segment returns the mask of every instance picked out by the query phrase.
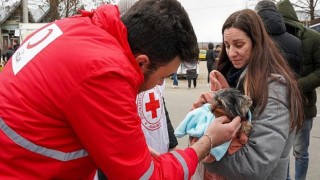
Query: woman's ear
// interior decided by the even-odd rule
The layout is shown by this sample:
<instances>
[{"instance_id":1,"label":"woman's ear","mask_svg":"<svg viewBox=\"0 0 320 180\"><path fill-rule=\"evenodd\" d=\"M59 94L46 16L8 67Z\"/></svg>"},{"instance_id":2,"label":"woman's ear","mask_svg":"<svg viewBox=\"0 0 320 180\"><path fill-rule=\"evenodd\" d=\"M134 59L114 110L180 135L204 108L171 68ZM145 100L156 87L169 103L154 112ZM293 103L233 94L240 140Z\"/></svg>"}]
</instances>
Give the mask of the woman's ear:
<instances>
[{"instance_id":1,"label":"woman's ear","mask_svg":"<svg viewBox=\"0 0 320 180\"><path fill-rule=\"evenodd\" d=\"M150 62L149 57L146 55L142 54L135 57L136 61L142 70L147 70Z\"/></svg>"}]
</instances>

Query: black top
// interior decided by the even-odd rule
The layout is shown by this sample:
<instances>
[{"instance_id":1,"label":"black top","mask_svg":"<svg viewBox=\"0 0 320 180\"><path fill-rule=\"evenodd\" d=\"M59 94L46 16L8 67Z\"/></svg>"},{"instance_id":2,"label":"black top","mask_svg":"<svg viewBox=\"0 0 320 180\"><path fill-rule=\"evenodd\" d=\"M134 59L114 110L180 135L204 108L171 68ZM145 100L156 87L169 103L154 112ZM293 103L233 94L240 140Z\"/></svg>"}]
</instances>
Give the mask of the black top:
<instances>
[{"instance_id":1,"label":"black top","mask_svg":"<svg viewBox=\"0 0 320 180\"><path fill-rule=\"evenodd\" d=\"M302 60L303 56L302 55L301 40L291 34L287 32L284 20L281 14L272 6L267 6L269 7L265 7L259 11L258 12L259 15L263 21L267 32L270 36L276 43L281 51L283 56L290 66L293 71L297 74L301 74L302 68Z\"/></svg>"}]
</instances>

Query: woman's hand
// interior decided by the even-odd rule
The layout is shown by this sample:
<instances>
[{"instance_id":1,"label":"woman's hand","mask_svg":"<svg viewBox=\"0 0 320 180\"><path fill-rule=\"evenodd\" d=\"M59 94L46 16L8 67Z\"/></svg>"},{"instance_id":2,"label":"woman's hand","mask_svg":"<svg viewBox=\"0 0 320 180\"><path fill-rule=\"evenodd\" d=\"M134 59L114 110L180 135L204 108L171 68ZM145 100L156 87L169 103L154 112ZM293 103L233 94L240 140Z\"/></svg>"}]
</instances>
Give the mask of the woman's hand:
<instances>
[{"instance_id":1,"label":"woman's hand","mask_svg":"<svg viewBox=\"0 0 320 180\"><path fill-rule=\"evenodd\" d=\"M218 71L216 70L214 70L210 72L210 77L211 91L217 91L221 89L224 89L229 88L229 85L227 81L223 75Z\"/></svg>"},{"instance_id":2,"label":"woman's hand","mask_svg":"<svg viewBox=\"0 0 320 180\"><path fill-rule=\"evenodd\" d=\"M237 135L233 138L228 148L228 154L231 155L233 154L243 147L248 141L248 137L245 132L239 131Z\"/></svg>"},{"instance_id":3,"label":"woman's hand","mask_svg":"<svg viewBox=\"0 0 320 180\"><path fill-rule=\"evenodd\" d=\"M208 92L201 94L201 95L198 100L194 103L193 104L191 110L195 109L202 106L203 104L208 103L212 104L213 103L213 92L220 90L220 89L224 89L229 88L229 85L227 81L224 77L219 71L215 70L214 70L210 72L210 76L211 90L212 92Z\"/></svg>"},{"instance_id":4,"label":"woman's hand","mask_svg":"<svg viewBox=\"0 0 320 180\"><path fill-rule=\"evenodd\" d=\"M193 103L191 110L195 109L202 106L203 105L207 103L208 103L212 104L213 100L213 92L205 92L207 93L202 93L198 100L197 101Z\"/></svg>"}]
</instances>

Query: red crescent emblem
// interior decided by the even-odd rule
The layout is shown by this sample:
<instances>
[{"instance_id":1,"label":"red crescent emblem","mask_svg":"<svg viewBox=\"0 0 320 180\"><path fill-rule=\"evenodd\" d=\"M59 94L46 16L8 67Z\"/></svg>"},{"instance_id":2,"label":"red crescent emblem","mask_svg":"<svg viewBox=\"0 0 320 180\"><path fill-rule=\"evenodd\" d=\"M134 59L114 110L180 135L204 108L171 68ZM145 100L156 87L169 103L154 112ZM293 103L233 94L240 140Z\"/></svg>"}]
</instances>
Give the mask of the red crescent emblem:
<instances>
[{"instance_id":1,"label":"red crescent emblem","mask_svg":"<svg viewBox=\"0 0 320 180\"><path fill-rule=\"evenodd\" d=\"M48 29L48 32L45 37L44 37L35 43L34 44L30 44L30 41L29 44L27 45L27 49L30 49L36 46L45 40L53 31L53 29Z\"/></svg>"}]
</instances>

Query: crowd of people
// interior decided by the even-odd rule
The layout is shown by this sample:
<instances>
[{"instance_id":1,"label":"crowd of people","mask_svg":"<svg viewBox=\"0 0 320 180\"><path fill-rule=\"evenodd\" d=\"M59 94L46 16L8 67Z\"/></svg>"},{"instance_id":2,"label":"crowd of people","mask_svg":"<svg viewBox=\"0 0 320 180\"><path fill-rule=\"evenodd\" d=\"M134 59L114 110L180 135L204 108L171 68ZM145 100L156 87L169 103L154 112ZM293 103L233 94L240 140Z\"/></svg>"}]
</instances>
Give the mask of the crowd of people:
<instances>
[{"instance_id":1,"label":"crowd of people","mask_svg":"<svg viewBox=\"0 0 320 180\"><path fill-rule=\"evenodd\" d=\"M289 158L292 147L295 158L295 180L306 180L309 157L308 149L313 119L316 115L316 89L320 84L320 34L305 27L300 23L289 0L283 0L277 4L267 0L259 1L254 10L246 9L235 11L226 19L222 27L222 43L215 46L209 42L206 57L208 74L206 81L211 90L199 95L199 99L191 105L193 114L188 117L187 122L192 122L189 128L199 122L201 117L210 118L208 122L201 125L201 132L198 136L190 138L191 144L183 149L176 148L177 142L165 102L164 92L165 78L173 74L173 87L178 88L177 70L181 63L187 64L188 88L197 86L198 49L197 38L188 15L178 0L140 0L120 16L118 6L109 4L100 6L94 11L81 11L80 15L55 21L45 26L24 41L21 46L14 40L13 52L0 75L0 154L0 179L200 179L230 179L235 180L258 179L277 180L290 179ZM241 132L245 119L238 116L229 116L223 111L219 111L213 122L212 113L223 104L232 110L235 102L226 103L216 98L219 91L232 89L246 97L249 113L250 131L246 131L244 142ZM231 143L236 150L219 156L211 154L212 150L225 144L226 151Z\"/></svg>"}]
</instances>

